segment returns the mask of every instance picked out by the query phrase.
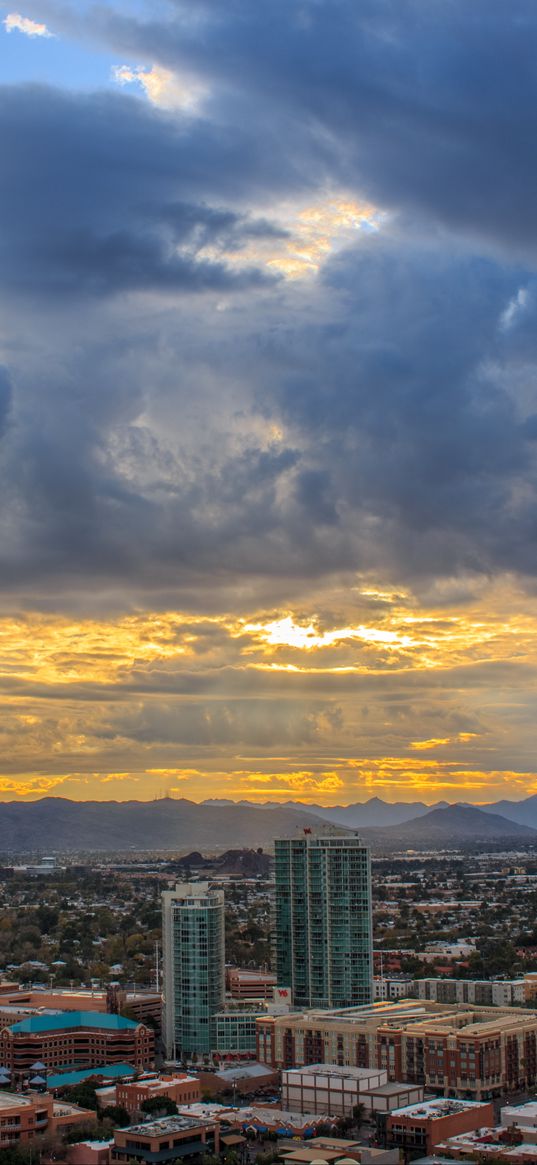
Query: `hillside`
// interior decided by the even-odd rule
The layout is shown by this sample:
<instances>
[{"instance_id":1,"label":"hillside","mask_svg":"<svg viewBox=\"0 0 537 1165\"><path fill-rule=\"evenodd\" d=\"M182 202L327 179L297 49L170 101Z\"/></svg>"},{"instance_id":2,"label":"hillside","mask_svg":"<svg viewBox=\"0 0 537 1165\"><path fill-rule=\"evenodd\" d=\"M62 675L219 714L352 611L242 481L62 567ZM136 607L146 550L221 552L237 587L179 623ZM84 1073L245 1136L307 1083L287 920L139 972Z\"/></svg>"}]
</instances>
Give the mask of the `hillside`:
<instances>
[{"instance_id":1,"label":"hillside","mask_svg":"<svg viewBox=\"0 0 537 1165\"><path fill-rule=\"evenodd\" d=\"M521 801L503 800L493 804L483 806L483 809L490 814L499 814L512 821L537 829L537 793Z\"/></svg>"},{"instance_id":2,"label":"hillside","mask_svg":"<svg viewBox=\"0 0 537 1165\"><path fill-rule=\"evenodd\" d=\"M513 822L499 815L484 811L473 806L456 804L432 810L425 815L403 824L377 829L364 830L364 835L376 849L385 848L393 849L406 847L419 849L447 847L474 843L512 841L537 842L537 831L524 825Z\"/></svg>"}]
</instances>

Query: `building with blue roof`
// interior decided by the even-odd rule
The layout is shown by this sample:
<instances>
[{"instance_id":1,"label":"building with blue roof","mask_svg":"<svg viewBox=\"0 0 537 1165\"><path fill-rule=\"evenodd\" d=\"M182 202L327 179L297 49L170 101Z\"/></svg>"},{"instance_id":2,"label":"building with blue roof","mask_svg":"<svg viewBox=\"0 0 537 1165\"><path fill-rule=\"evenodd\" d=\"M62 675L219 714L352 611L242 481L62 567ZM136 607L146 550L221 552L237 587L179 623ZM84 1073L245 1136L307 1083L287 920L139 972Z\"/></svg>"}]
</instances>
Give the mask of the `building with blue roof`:
<instances>
[{"instance_id":1,"label":"building with blue roof","mask_svg":"<svg viewBox=\"0 0 537 1165\"><path fill-rule=\"evenodd\" d=\"M114 1064L104 1065L79 1071L67 1071L47 1076L47 1085L50 1090L74 1086L94 1077L99 1079L100 1083L115 1082L122 1080L127 1080L137 1075L137 1070L132 1064Z\"/></svg>"},{"instance_id":2,"label":"building with blue roof","mask_svg":"<svg viewBox=\"0 0 537 1165\"><path fill-rule=\"evenodd\" d=\"M137 1071L154 1066L154 1033L152 1028L120 1015L87 1011L74 1011L45 1015L33 1015L0 1030L0 1060L19 1079L28 1079L32 1065L37 1061L42 1061L47 1071L57 1075L67 1064L73 1072L83 1072L115 1065L132 1065Z\"/></svg>"}]
</instances>

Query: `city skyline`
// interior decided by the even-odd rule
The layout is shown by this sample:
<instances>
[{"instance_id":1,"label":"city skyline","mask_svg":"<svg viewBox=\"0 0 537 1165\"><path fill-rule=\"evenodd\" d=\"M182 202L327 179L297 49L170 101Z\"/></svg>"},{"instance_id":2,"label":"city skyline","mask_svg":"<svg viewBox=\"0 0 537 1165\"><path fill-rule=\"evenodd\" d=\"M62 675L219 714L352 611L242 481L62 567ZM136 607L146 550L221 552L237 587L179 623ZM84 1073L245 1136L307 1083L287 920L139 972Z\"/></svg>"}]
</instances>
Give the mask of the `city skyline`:
<instances>
[{"instance_id":1,"label":"city skyline","mask_svg":"<svg viewBox=\"0 0 537 1165\"><path fill-rule=\"evenodd\" d=\"M367 800L486 803L536 794L537 614L537 416L535 140L537 12L529 0L439 4L308 0L296 4L167 0L26 0L0 16L0 114L6 157L0 188L5 233L0 278L3 314L0 345L0 801L58 796L81 800L150 800L168 790L173 797L340 804Z\"/></svg>"}]
</instances>

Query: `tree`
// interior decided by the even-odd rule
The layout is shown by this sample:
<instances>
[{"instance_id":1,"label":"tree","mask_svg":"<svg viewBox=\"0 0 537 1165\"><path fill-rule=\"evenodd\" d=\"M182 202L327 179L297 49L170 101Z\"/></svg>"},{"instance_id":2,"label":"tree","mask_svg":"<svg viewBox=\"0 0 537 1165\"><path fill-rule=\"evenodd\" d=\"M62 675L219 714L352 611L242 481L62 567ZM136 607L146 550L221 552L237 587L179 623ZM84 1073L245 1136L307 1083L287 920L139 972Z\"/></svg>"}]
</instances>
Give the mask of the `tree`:
<instances>
[{"instance_id":1,"label":"tree","mask_svg":"<svg viewBox=\"0 0 537 1165\"><path fill-rule=\"evenodd\" d=\"M359 1130L365 1119L366 1115L366 1106L361 1102L360 1102L353 1106L352 1114L354 1122L357 1126Z\"/></svg>"},{"instance_id":2,"label":"tree","mask_svg":"<svg viewBox=\"0 0 537 1165\"><path fill-rule=\"evenodd\" d=\"M115 1127L127 1127L131 1122L131 1118L129 1113L125 1107L120 1105L109 1105L104 1108L102 1112L102 1119L109 1119Z\"/></svg>"},{"instance_id":3,"label":"tree","mask_svg":"<svg viewBox=\"0 0 537 1165\"><path fill-rule=\"evenodd\" d=\"M145 1099L141 1104L141 1110L145 1113L154 1115L158 1113L165 1115L175 1115L178 1111L176 1102L169 1096L164 1095L159 1097L157 1096Z\"/></svg>"},{"instance_id":4,"label":"tree","mask_svg":"<svg viewBox=\"0 0 537 1165\"><path fill-rule=\"evenodd\" d=\"M96 1093L96 1088L99 1082L94 1076L68 1089L63 1089L60 1094L61 1097L83 1108L97 1110L98 1104Z\"/></svg>"}]
</instances>

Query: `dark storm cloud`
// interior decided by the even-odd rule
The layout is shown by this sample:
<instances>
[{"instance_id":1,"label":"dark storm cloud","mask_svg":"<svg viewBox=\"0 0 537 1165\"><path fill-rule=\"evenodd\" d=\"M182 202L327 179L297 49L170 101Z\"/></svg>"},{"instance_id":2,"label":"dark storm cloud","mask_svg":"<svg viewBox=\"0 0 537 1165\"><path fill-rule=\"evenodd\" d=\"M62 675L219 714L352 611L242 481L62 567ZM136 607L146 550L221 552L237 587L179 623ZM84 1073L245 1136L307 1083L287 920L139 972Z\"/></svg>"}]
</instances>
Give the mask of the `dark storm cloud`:
<instances>
[{"instance_id":1,"label":"dark storm cloud","mask_svg":"<svg viewBox=\"0 0 537 1165\"><path fill-rule=\"evenodd\" d=\"M11 405L12 395L12 385L10 377L7 371L4 367L0 366L0 438L5 430Z\"/></svg>"},{"instance_id":2,"label":"dark storm cloud","mask_svg":"<svg viewBox=\"0 0 537 1165\"><path fill-rule=\"evenodd\" d=\"M350 505L356 514L376 519L387 565L392 555L411 572L449 573L450 567L489 570L499 565L533 571L537 568L535 525L537 476L534 447L535 414L524 416L528 403L527 379L535 383L536 365L526 365L526 393L521 393L515 376L518 353L501 322L523 274L465 254L456 255L399 240L374 239L355 253L345 255L329 264L324 277L333 291L344 295L345 312L341 321L296 337L288 357L289 373L280 379L279 390L284 416L303 433L308 432L322 469L298 478L298 499L319 525L331 515ZM368 552L376 554L374 534Z\"/></svg>"},{"instance_id":3,"label":"dark storm cloud","mask_svg":"<svg viewBox=\"0 0 537 1165\"><path fill-rule=\"evenodd\" d=\"M201 4L190 19L144 25L102 9L92 15L94 31L138 58L189 71L207 83L208 95L199 117L165 114L121 93L73 94L22 86L1 91L0 116L5 156L0 186L4 231L0 277L4 282L14 389L1 445L0 585L46 591L116 589L131 596L211 592L236 585L238 601L257 595L270 604L295 579L303 585L336 571L384 572L385 577L424 581L464 571L537 573L537 510L535 488L535 245L537 78L534 63L537 16L529 4L419 4L323 2L298 4L237 1L229 5ZM272 202L314 206L334 188L371 198L394 213L373 233L326 264L316 283L283 284L259 260L247 269L231 265L229 255L284 240L287 232L263 210ZM0 430L10 402L0 382ZM166 308L148 293L166 292Z\"/></svg>"},{"instance_id":4,"label":"dark storm cloud","mask_svg":"<svg viewBox=\"0 0 537 1165\"><path fill-rule=\"evenodd\" d=\"M242 0L224 5L207 1L196 5L178 0L161 11L157 5L147 23L115 12L113 4L93 9L84 29L88 36L99 36L118 52L202 79L209 89L208 113L224 126L241 124L245 134L264 138L277 166L283 163L290 145L299 158L307 156L315 172L357 187L385 206L427 216L445 224L537 256L537 158L530 146L537 132L537 77L534 65L537 42L537 15L532 0L516 0L509 6L496 0L456 1L428 4L421 0L367 0L359 5L352 0L311 0L290 6L287 0L273 0L261 5ZM80 27L80 18L42 3L35 8L55 16L59 27Z\"/></svg>"},{"instance_id":5,"label":"dark storm cloud","mask_svg":"<svg viewBox=\"0 0 537 1165\"><path fill-rule=\"evenodd\" d=\"M1 249L2 284L13 292L31 294L103 295L125 291L220 291L267 283L275 278L257 269L232 271L222 257L209 261L200 253L204 247L239 250L251 238L273 237L280 233L270 222L202 202L205 195L229 193L228 170L236 171L242 158L238 142L218 140L208 125L180 129L167 117L121 95L73 97L36 86L0 90L0 127L5 153L0 180L0 212L9 229L4 232Z\"/></svg>"}]
</instances>

